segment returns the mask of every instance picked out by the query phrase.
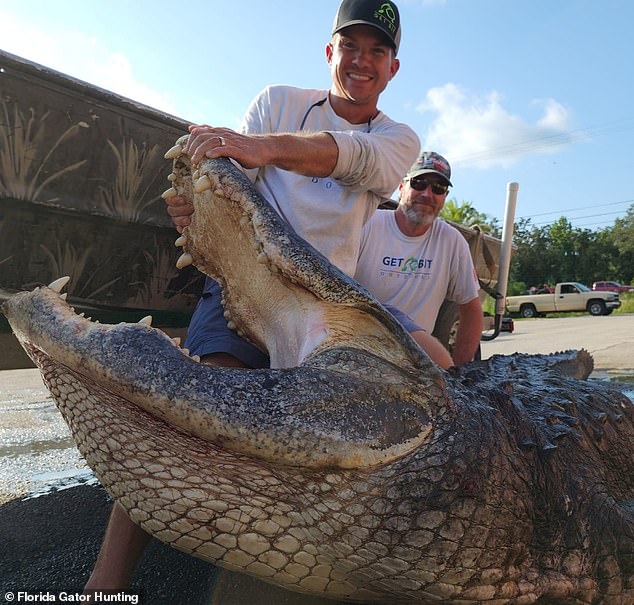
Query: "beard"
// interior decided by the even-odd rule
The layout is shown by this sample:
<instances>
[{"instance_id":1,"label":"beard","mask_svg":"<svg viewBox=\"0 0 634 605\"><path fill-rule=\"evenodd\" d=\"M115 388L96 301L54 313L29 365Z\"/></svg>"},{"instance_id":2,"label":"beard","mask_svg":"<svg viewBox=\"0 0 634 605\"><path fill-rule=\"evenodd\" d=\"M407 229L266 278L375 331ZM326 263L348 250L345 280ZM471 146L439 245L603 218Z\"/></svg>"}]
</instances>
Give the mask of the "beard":
<instances>
[{"instance_id":1,"label":"beard","mask_svg":"<svg viewBox=\"0 0 634 605\"><path fill-rule=\"evenodd\" d=\"M403 213L410 222L419 227L432 224L436 217L436 214L431 210L416 206L412 204L405 205L401 205L401 209Z\"/></svg>"}]
</instances>

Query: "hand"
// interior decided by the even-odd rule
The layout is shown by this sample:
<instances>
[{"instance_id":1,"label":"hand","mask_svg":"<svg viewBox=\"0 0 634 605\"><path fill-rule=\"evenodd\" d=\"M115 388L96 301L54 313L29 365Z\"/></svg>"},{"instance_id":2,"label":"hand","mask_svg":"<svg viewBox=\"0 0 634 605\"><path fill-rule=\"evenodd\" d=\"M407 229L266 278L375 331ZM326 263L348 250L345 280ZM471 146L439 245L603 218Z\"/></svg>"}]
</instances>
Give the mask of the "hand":
<instances>
[{"instance_id":1,"label":"hand","mask_svg":"<svg viewBox=\"0 0 634 605\"><path fill-rule=\"evenodd\" d=\"M184 152L189 156L193 165L197 165L203 158L229 157L235 159L245 168L254 168L263 166L270 162L272 149L275 142L274 137L262 135L244 135L230 129L221 127L213 127L205 125L197 126L191 125L189 129L190 133Z\"/></svg>"},{"instance_id":2,"label":"hand","mask_svg":"<svg viewBox=\"0 0 634 605\"><path fill-rule=\"evenodd\" d=\"M193 203L185 197L178 195L165 199L167 206L167 211L176 227L178 232L182 233L184 227L191 225L191 217L194 211Z\"/></svg>"}]
</instances>

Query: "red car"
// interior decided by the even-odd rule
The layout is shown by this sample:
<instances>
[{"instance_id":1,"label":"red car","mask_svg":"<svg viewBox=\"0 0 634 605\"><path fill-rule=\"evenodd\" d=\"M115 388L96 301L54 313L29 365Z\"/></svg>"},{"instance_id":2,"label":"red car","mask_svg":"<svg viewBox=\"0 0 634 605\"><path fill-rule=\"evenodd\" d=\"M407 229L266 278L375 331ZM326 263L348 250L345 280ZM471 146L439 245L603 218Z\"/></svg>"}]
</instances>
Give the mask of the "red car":
<instances>
[{"instance_id":1,"label":"red car","mask_svg":"<svg viewBox=\"0 0 634 605\"><path fill-rule=\"evenodd\" d=\"M597 291L611 291L619 293L634 291L634 286L627 285L623 285L617 282L613 281L598 281L593 283L592 290Z\"/></svg>"}]
</instances>

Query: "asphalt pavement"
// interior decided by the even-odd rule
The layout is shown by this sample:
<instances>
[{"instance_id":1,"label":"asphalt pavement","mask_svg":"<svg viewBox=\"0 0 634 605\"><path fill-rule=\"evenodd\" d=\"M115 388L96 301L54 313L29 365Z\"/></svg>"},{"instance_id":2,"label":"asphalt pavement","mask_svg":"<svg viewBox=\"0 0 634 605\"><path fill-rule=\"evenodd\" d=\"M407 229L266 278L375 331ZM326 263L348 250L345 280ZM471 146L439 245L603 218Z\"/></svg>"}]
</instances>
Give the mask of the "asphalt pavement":
<instances>
[{"instance_id":1,"label":"asphalt pavement","mask_svg":"<svg viewBox=\"0 0 634 605\"><path fill-rule=\"evenodd\" d=\"M508 355L516 352L533 354L558 352L573 349L585 349L593 356L595 369L602 372L634 372L634 314L614 314L607 316L596 317L588 315L559 318L514 319L514 333L502 333L494 340L482 343L482 357L487 358L495 354Z\"/></svg>"}]
</instances>

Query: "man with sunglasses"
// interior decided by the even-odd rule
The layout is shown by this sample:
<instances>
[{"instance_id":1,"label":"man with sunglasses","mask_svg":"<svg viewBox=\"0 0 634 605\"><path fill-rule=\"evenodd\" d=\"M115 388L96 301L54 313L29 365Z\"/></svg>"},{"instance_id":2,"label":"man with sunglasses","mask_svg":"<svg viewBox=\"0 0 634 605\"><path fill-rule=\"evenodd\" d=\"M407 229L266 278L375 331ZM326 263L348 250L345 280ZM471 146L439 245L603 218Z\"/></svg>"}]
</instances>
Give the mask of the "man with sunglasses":
<instances>
[{"instance_id":1,"label":"man with sunglasses","mask_svg":"<svg viewBox=\"0 0 634 605\"><path fill-rule=\"evenodd\" d=\"M441 305L445 298L458 303L460 324L453 352L453 363L458 366L472 360L479 344L482 330L483 314L478 294L479 284L467 243L458 231L438 217L445 202L451 182L451 169L446 159L435 152L422 152L399 186L399 204L395 210L378 210L364 228L355 278L388 307L393 307L406 314L414 323L404 325L418 342L417 333L431 334Z\"/></svg>"}]
</instances>

